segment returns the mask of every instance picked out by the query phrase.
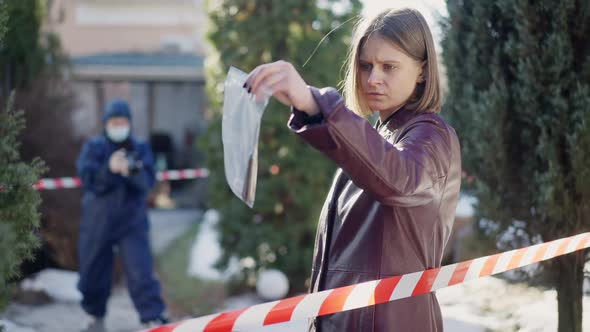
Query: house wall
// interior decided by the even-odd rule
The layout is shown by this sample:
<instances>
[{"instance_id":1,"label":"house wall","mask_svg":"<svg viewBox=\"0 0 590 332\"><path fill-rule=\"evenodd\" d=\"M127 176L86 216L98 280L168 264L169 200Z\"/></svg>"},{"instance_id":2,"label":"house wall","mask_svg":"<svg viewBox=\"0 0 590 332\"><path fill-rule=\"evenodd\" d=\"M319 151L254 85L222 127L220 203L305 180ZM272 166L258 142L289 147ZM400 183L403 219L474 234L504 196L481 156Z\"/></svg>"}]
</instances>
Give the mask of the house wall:
<instances>
[{"instance_id":1,"label":"house wall","mask_svg":"<svg viewBox=\"0 0 590 332\"><path fill-rule=\"evenodd\" d=\"M203 0L54 0L51 8L49 21L45 27L61 36L62 45L67 54L74 56L110 52L133 51L156 51L164 49L175 49L179 51L200 54L206 54L206 45L204 37L207 23Z\"/></svg>"}]
</instances>

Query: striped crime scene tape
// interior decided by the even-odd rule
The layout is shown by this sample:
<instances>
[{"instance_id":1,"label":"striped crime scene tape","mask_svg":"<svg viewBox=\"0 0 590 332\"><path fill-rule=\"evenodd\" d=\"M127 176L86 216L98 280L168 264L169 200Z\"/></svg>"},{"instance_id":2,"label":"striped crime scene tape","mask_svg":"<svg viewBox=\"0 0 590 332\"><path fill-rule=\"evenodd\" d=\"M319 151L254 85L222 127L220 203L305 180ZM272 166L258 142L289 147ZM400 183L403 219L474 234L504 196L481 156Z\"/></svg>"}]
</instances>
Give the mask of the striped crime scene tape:
<instances>
[{"instance_id":1,"label":"striped crime scene tape","mask_svg":"<svg viewBox=\"0 0 590 332\"><path fill-rule=\"evenodd\" d=\"M196 169L186 169L162 171L158 172L156 176L158 181L167 180L171 181L175 180L179 180L201 178L205 178L209 176L209 170L204 168L198 168ZM38 190L52 190L57 189L80 188L82 185L82 180L78 177L63 177L61 178L45 178L38 181L34 186Z\"/></svg>"},{"instance_id":2,"label":"striped crime scene tape","mask_svg":"<svg viewBox=\"0 0 590 332\"><path fill-rule=\"evenodd\" d=\"M590 231L573 236L462 262L422 271L352 285L261 304L237 310L210 315L169 324L147 330L143 332L220 332L243 331L275 324L307 319L370 306L410 297L416 296L476 279L508 271L534 263L550 259L590 247Z\"/></svg>"}]
</instances>

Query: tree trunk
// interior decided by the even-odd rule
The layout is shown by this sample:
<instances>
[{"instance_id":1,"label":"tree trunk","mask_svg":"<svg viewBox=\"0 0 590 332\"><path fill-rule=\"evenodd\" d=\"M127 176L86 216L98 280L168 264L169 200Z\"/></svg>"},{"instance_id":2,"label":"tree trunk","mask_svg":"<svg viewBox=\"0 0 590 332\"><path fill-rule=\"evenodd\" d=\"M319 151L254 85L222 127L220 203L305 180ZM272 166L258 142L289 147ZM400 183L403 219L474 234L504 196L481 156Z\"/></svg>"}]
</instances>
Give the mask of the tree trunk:
<instances>
[{"instance_id":1,"label":"tree trunk","mask_svg":"<svg viewBox=\"0 0 590 332\"><path fill-rule=\"evenodd\" d=\"M555 286L557 291L558 309L558 332L582 332L582 318L583 310L582 306L583 290L584 249L555 259L554 263L551 267L553 273Z\"/></svg>"}]
</instances>

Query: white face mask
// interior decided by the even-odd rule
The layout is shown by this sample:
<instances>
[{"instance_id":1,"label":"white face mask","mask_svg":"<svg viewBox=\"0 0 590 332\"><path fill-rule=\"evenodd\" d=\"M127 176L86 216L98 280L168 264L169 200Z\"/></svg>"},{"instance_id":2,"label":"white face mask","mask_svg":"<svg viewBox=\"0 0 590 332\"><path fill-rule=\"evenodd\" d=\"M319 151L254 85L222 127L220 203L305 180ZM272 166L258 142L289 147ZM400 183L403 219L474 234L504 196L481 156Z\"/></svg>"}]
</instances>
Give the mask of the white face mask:
<instances>
[{"instance_id":1,"label":"white face mask","mask_svg":"<svg viewBox=\"0 0 590 332\"><path fill-rule=\"evenodd\" d=\"M106 127L106 133L109 138L114 142L120 143L121 142L125 141L129 136L130 131L130 127L128 126L108 126L110 127Z\"/></svg>"}]
</instances>

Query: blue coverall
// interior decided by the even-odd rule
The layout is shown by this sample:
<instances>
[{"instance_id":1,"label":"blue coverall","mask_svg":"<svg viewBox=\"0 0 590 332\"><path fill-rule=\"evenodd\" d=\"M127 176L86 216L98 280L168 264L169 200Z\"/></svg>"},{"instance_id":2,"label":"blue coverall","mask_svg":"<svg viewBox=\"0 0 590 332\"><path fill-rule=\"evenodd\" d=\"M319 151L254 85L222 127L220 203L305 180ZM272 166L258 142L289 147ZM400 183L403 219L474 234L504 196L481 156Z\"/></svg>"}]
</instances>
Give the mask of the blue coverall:
<instances>
[{"instance_id":1,"label":"blue coverall","mask_svg":"<svg viewBox=\"0 0 590 332\"><path fill-rule=\"evenodd\" d=\"M143 162L143 167L138 172L127 177L109 171L109 160L112 153L121 148L122 144L113 142L103 135L91 139L84 146L77 162L77 169L83 183L84 193L82 200L82 218L80 227L79 250L79 271L80 277L78 288L83 295L82 306L87 313L96 317L104 317L106 313L106 304L111 291L114 249L118 247L118 253L122 259L129 293L142 322L147 322L162 316L165 307L161 297L159 281L154 276L148 236L148 224L146 198L155 181L154 163L152 153L148 144L137 140L131 136L125 143L127 150L132 149Z\"/></svg>"}]
</instances>

